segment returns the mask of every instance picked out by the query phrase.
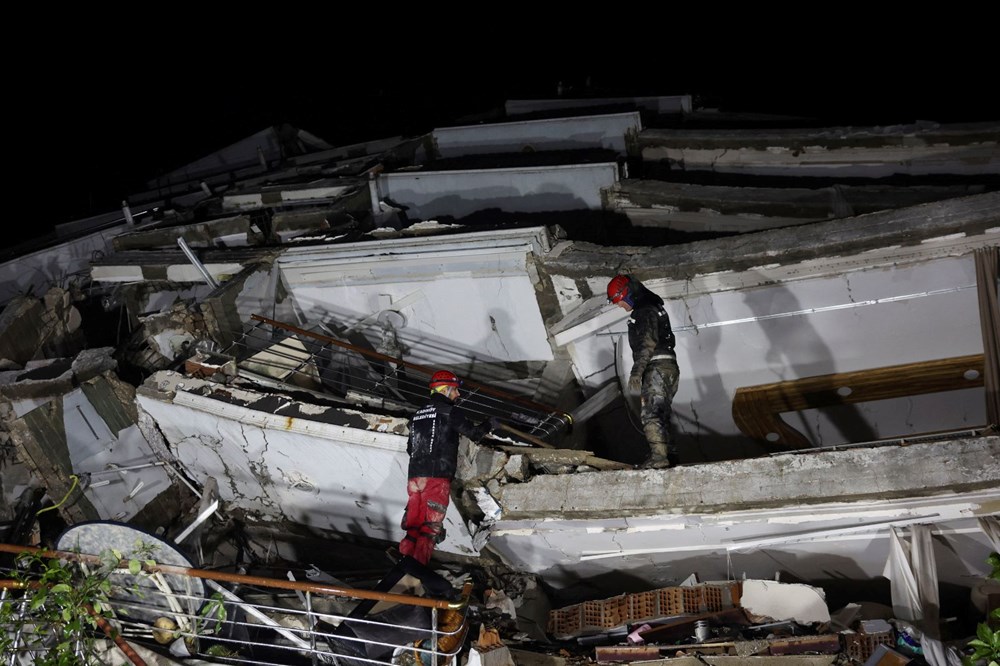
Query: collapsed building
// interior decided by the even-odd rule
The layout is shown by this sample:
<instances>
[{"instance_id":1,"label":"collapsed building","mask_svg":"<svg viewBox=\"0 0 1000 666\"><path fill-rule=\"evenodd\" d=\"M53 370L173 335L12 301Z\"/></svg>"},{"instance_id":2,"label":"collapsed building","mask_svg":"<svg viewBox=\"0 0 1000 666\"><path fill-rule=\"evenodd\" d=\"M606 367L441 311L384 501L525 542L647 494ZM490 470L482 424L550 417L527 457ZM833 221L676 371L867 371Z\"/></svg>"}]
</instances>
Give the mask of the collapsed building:
<instances>
[{"instance_id":1,"label":"collapsed building","mask_svg":"<svg viewBox=\"0 0 1000 666\"><path fill-rule=\"evenodd\" d=\"M489 589L521 604L507 613L517 626L495 642L480 634L480 658L515 635L534 645L574 641L600 662L659 658L707 612L719 638L735 607L781 622L831 624L831 615L771 609L763 581L821 589L802 593L836 610L879 594L931 644L942 637L939 612L961 607L988 572L987 555L1000 549L1000 384L997 289L1000 236L1000 124L989 122L860 128L717 129L682 96L560 106L559 100L509 102L506 122L437 128L427 134L336 148L295 127L268 129L162 177L111 214L69 225L62 241L5 263L0 338L6 539L13 546L46 544L40 513L63 524L118 523L173 541L202 569L302 565L335 570L338 549L372 548L377 555L402 537L408 417L425 398L429 373L446 367L467 380L464 406L475 418L498 417L508 429L480 445L466 442L437 557L442 566L490 572ZM646 452L633 401L623 388L632 361L623 340L626 315L605 303L607 280L625 271L662 296L674 327L681 378L672 413L682 466L665 470L635 468ZM844 636L822 634L784 652L844 652ZM920 580L920 596L903 600L896 589L907 576ZM623 648L624 635L646 623L645 637ZM876 648L870 645L849 655L863 663Z\"/></svg>"}]
</instances>

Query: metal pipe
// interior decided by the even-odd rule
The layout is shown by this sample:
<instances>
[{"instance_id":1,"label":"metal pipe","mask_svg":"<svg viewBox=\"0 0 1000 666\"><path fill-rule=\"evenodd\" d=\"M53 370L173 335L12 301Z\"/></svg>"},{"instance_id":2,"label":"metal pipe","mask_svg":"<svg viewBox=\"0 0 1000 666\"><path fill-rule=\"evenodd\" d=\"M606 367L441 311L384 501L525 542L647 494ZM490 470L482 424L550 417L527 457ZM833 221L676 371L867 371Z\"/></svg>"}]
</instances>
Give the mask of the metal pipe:
<instances>
[{"instance_id":1,"label":"metal pipe","mask_svg":"<svg viewBox=\"0 0 1000 666\"><path fill-rule=\"evenodd\" d=\"M202 579L208 581L219 581L328 595L340 596L441 609L460 609L467 605L468 595L464 593L461 601L455 602L419 597L408 595L349 588L326 584L284 580L161 564L151 566L141 563L142 570L151 573L159 572ZM97 564L102 564L99 556L43 549L26 546L0 543L0 551L18 555L23 553L34 554L44 558L59 559Z\"/></svg>"},{"instance_id":2,"label":"metal pipe","mask_svg":"<svg viewBox=\"0 0 1000 666\"><path fill-rule=\"evenodd\" d=\"M157 462L140 464L129 466L108 468L110 469L87 472L85 472L91 476L95 476L103 474L109 474L138 469L142 469L157 466L162 466L168 464L162 460Z\"/></svg>"},{"instance_id":3,"label":"metal pipe","mask_svg":"<svg viewBox=\"0 0 1000 666\"><path fill-rule=\"evenodd\" d=\"M550 449L554 448L552 445L538 438L511 427L505 424L501 424L500 429L523 439L528 442L540 447Z\"/></svg>"},{"instance_id":4,"label":"metal pipe","mask_svg":"<svg viewBox=\"0 0 1000 666\"><path fill-rule=\"evenodd\" d=\"M108 638L113 641L126 657L136 666L147 666L146 663L138 653L132 647L111 625L105 618L97 613L91 604L87 603L83 606Z\"/></svg>"},{"instance_id":5,"label":"metal pipe","mask_svg":"<svg viewBox=\"0 0 1000 666\"><path fill-rule=\"evenodd\" d=\"M433 375L435 369L424 366L337 340L331 337L315 333L289 324L264 317L253 313L251 319L265 323L277 328L314 339L362 354L367 357L398 364L421 372L428 375ZM463 385L480 390L480 392L502 398L508 401L522 404L536 410L550 413L561 418L569 418L567 414L550 406L541 404L476 382L463 380Z\"/></svg>"},{"instance_id":6,"label":"metal pipe","mask_svg":"<svg viewBox=\"0 0 1000 666\"><path fill-rule=\"evenodd\" d=\"M306 649L311 649L310 644L263 613L252 606L247 604L239 597L212 580L206 580L209 586L228 600L231 601L241 608L249 615L260 621L273 629L298 647Z\"/></svg>"},{"instance_id":7,"label":"metal pipe","mask_svg":"<svg viewBox=\"0 0 1000 666\"><path fill-rule=\"evenodd\" d=\"M219 287L219 283L215 280L209 272L187 244L183 237L177 239L178 245L181 249L189 261L201 274L207 283L214 289Z\"/></svg>"},{"instance_id":8,"label":"metal pipe","mask_svg":"<svg viewBox=\"0 0 1000 666\"><path fill-rule=\"evenodd\" d=\"M193 522L179 535L174 540L175 543L181 543L218 509L220 502L217 498L202 510Z\"/></svg>"}]
</instances>

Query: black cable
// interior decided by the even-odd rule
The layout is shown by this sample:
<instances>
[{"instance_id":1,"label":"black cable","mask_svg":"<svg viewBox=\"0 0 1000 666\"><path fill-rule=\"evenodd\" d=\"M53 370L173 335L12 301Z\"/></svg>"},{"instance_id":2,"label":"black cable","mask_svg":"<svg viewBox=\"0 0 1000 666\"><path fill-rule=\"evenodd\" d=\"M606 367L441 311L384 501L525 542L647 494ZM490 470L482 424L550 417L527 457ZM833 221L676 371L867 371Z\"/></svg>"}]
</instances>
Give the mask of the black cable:
<instances>
[{"instance_id":1,"label":"black cable","mask_svg":"<svg viewBox=\"0 0 1000 666\"><path fill-rule=\"evenodd\" d=\"M632 410L629 404L628 397L623 390L623 400L625 404L625 411L629 422L637 432L644 435L644 431L641 427L637 426L634 420ZM617 339L612 339L613 348L615 375L620 387L623 385L618 363L619 357Z\"/></svg>"}]
</instances>

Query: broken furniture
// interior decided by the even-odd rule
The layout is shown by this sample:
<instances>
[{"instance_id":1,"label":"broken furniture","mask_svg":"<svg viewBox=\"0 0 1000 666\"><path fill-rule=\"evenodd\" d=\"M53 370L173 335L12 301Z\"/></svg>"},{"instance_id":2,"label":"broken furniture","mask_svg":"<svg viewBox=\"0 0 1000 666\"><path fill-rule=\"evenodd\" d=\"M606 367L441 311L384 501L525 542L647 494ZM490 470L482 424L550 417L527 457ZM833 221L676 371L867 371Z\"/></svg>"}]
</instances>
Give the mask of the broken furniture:
<instances>
[{"instance_id":1,"label":"broken furniture","mask_svg":"<svg viewBox=\"0 0 1000 666\"><path fill-rule=\"evenodd\" d=\"M982 354L904 364L866 370L807 377L800 379L738 388L733 398L732 413L735 423L743 434L759 441L775 451L809 448L813 445L805 436L782 420L781 413L932 393L984 386L984 358Z\"/></svg>"}]
</instances>

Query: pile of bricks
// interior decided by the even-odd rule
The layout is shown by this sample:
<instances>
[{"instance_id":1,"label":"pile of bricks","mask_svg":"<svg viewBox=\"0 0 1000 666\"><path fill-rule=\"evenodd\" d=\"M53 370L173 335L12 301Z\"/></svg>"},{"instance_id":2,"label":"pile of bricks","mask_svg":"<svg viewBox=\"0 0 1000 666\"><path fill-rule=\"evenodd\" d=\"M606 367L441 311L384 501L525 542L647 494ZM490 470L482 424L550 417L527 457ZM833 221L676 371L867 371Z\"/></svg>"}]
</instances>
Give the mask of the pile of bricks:
<instances>
[{"instance_id":1,"label":"pile of bricks","mask_svg":"<svg viewBox=\"0 0 1000 666\"><path fill-rule=\"evenodd\" d=\"M884 621L875 620L873 621L862 621L858 627L858 631L848 630L841 633L845 649L848 655L852 660L864 663L872 656L880 645L893 646L895 642L895 633L891 625Z\"/></svg>"},{"instance_id":2,"label":"pile of bricks","mask_svg":"<svg viewBox=\"0 0 1000 666\"><path fill-rule=\"evenodd\" d=\"M583 635L602 633L625 625L682 615L721 611L725 609L739 606L740 590L737 581L718 584L703 584L681 587L666 587L643 592L626 594L601 600L588 601L550 611L547 632L558 639L567 639Z\"/></svg>"}]
</instances>

